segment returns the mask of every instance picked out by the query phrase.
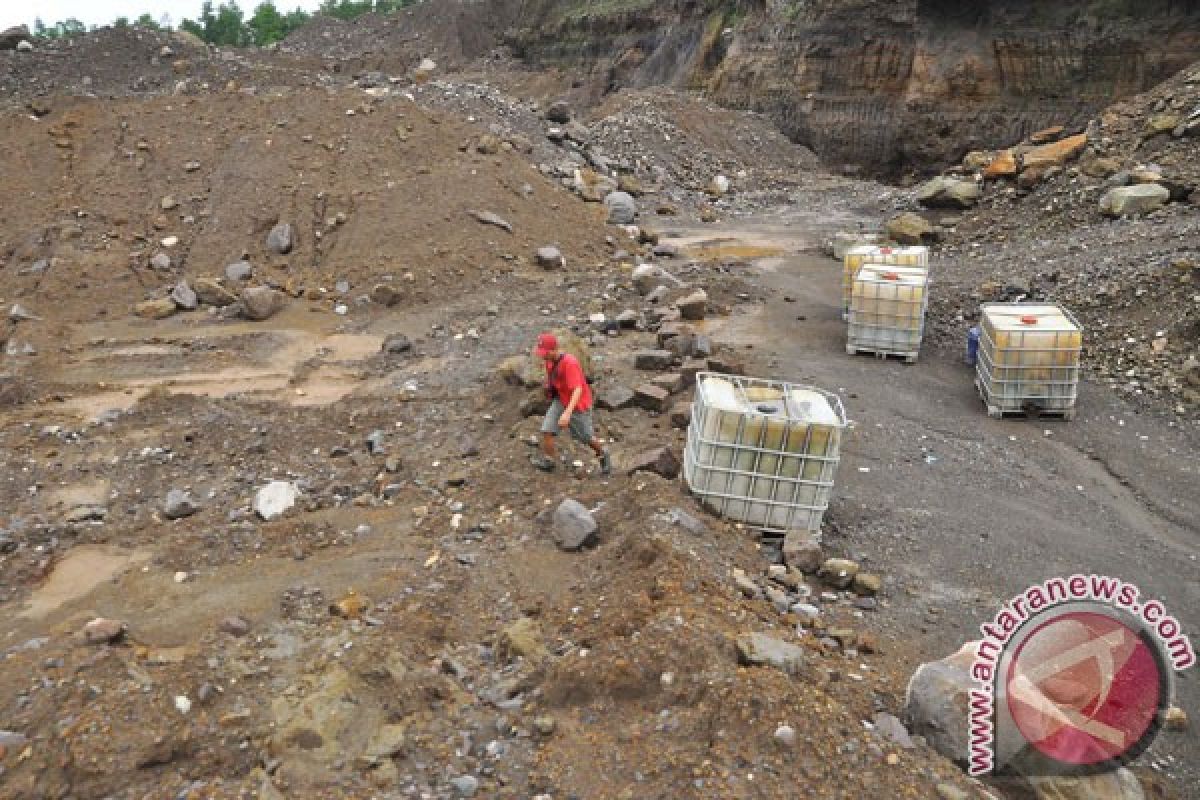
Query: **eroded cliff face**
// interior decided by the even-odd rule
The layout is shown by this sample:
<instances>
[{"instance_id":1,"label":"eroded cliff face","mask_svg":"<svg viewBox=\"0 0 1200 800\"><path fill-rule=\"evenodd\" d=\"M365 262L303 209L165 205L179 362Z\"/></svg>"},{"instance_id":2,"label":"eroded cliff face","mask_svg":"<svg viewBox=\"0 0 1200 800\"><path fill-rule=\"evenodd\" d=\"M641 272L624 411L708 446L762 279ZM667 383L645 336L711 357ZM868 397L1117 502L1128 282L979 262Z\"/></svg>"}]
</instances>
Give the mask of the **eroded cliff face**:
<instances>
[{"instance_id":1,"label":"eroded cliff face","mask_svg":"<svg viewBox=\"0 0 1200 800\"><path fill-rule=\"evenodd\" d=\"M811 147L829 162L861 165L878 173L936 166L958 159L968 149L1005 145L1052 123L1080 127L1099 109L1121 97L1147 89L1197 59L1200 49L1200 0L995 0L989 3L966 0L759 0L750 2L611 0L533 0L523 3L511 22L509 39L518 55L535 64L567 68L595 92L660 83L702 89L721 104L765 112L792 138Z\"/></svg>"}]
</instances>

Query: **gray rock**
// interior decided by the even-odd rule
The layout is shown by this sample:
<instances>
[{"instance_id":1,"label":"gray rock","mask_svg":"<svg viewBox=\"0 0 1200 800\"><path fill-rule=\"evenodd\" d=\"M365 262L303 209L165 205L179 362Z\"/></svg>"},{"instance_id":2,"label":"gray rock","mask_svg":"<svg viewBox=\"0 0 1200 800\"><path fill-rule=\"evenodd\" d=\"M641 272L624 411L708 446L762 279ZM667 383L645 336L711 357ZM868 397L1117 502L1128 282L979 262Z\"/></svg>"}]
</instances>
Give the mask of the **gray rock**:
<instances>
[{"instance_id":1,"label":"gray rock","mask_svg":"<svg viewBox=\"0 0 1200 800\"><path fill-rule=\"evenodd\" d=\"M673 524L679 526L689 533L695 535L701 535L707 533L707 528L704 522L695 516L680 508L673 508L668 512Z\"/></svg>"},{"instance_id":2,"label":"gray rock","mask_svg":"<svg viewBox=\"0 0 1200 800\"><path fill-rule=\"evenodd\" d=\"M659 285L647 294L645 300L647 304L656 305L664 301L668 296L670 291L668 287L664 285ZM679 314L677 308L674 313Z\"/></svg>"},{"instance_id":3,"label":"gray rock","mask_svg":"<svg viewBox=\"0 0 1200 800\"><path fill-rule=\"evenodd\" d=\"M474 776L468 775L463 775L453 779L451 783L459 797L469 798L474 796L478 790L479 786L479 782Z\"/></svg>"},{"instance_id":4,"label":"gray rock","mask_svg":"<svg viewBox=\"0 0 1200 800\"><path fill-rule=\"evenodd\" d=\"M171 269L172 265L171 258L165 253L157 253L152 258L150 262L152 268L159 271L166 271Z\"/></svg>"},{"instance_id":5,"label":"gray rock","mask_svg":"<svg viewBox=\"0 0 1200 800\"><path fill-rule=\"evenodd\" d=\"M643 350L635 353L635 368L639 370L659 371L670 369L676 355L669 350Z\"/></svg>"},{"instance_id":6,"label":"gray rock","mask_svg":"<svg viewBox=\"0 0 1200 800\"><path fill-rule=\"evenodd\" d=\"M886 225L887 237L903 245L920 245L937 239L936 229L933 224L918 214L911 212L906 212L895 217L888 221Z\"/></svg>"},{"instance_id":7,"label":"gray rock","mask_svg":"<svg viewBox=\"0 0 1200 800\"><path fill-rule=\"evenodd\" d=\"M412 344L408 337L401 333L395 333L387 336L381 346L381 351L387 354L400 354L412 350Z\"/></svg>"},{"instance_id":8,"label":"gray rock","mask_svg":"<svg viewBox=\"0 0 1200 800\"><path fill-rule=\"evenodd\" d=\"M625 386L615 385L608 385L598 390L596 394L596 406L601 409L613 411L631 407L635 404L635 393Z\"/></svg>"},{"instance_id":9,"label":"gray rock","mask_svg":"<svg viewBox=\"0 0 1200 800\"><path fill-rule=\"evenodd\" d=\"M679 309L684 320L700 320L704 318L708 299L707 293L702 289L698 289L677 301L676 305Z\"/></svg>"},{"instance_id":10,"label":"gray rock","mask_svg":"<svg viewBox=\"0 0 1200 800\"><path fill-rule=\"evenodd\" d=\"M741 594L749 599L761 599L763 594L762 590L756 582L750 578L740 569L734 569L732 576L736 587Z\"/></svg>"},{"instance_id":11,"label":"gray rock","mask_svg":"<svg viewBox=\"0 0 1200 800\"><path fill-rule=\"evenodd\" d=\"M389 308L398 304L404 297L403 292L399 289L389 284L383 283L373 287L369 295L370 300L375 303Z\"/></svg>"},{"instance_id":12,"label":"gray rock","mask_svg":"<svg viewBox=\"0 0 1200 800\"><path fill-rule=\"evenodd\" d=\"M30 41L26 40L21 40L17 45L15 49L18 52L26 53L34 51L34 46Z\"/></svg>"},{"instance_id":13,"label":"gray rock","mask_svg":"<svg viewBox=\"0 0 1200 800\"><path fill-rule=\"evenodd\" d=\"M180 309L187 310L194 310L199 306L199 301L196 293L189 285L186 281L181 281L172 288L170 297Z\"/></svg>"},{"instance_id":14,"label":"gray rock","mask_svg":"<svg viewBox=\"0 0 1200 800\"><path fill-rule=\"evenodd\" d=\"M371 455L382 455L385 450L384 444L386 433L382 430L374 430L366 437L365 444L368 451Z\"/></svg>"},{"instance_id":15,"label":"gray rock","mask_svg":"<svg viewBox=\"0 0 1200 800\"><path fill-rule=\"evenodd\" d=\"M668 479L674 479L679 475L680 467L680 461L669 448L661 447L640 454L633 458L628 470L630 474L641 472L651 472Z\"/></svg>"},{"instance_id":16,"label":"gray rock","mask_svg":"<svg viewBox=\"0 0 1200 800\"><path fill-rule=\"evenodd\" d=\"M952 208L963 209L972 207L978 202L980 195L980 187L975 181L957 179L943 176L932 179L917 189L916 198L921 205L932 208Z\"/></svg>"},{"instance_id":17,"label":"gray rock","mask_svg":"<svg viewBox=\"0 0 1200 800\"><path fill-rule=\"evenodd\" d=\"M804 530L794 530L788 532L785 537L782 549L782 556L785 564L807 574L815 574L824 562L824 554L815 532Z\"/></svg>"},{"instance_id":18,"label":"gray rock","mask_svg":"<svg viewBox=\"0 0 1200 800\"><path fill-rule=\"evenodd\" d=\"M1147 800L1147 794L1135 773L1123 767L1111 772L1106 772L1089 775L1071 776L1045 775L1028 775L1028 779L1035 792L1037 800Z\"/></svg>"},{"instance_id":19,"label":"gray rock","mask_svg":"<svg viewBox=\"0 0 1200 800\"><path fill-rule=\"evenodd\" d=\"M538 248L535 255L537 264L542 268L548 270L565 268L565 258L559 249L553 246L546 246Z\"/></svg>"},{"instance_id":20,"label":"gray rock","mask_svg":"<svg viewBox=\"0 0 1200 800\"><path fill-rule=\"evenodd\" d=\"M237 303L237 296L212 279L200 278L195 281L192 288L195 292L200 303L221 308Z\"/></svg>"},{"instance_id":21,"label":"gray rock","mask_svg":"<svg viewBox=\"0 0 1200 800\"><path fill-rule=\"evenodd\" d=\"M663 388L652 384L641 384L634 389L635 396L634 405L645 410L660 413L665 412L668 408L670 392Z\"/></svg>"},{"instance_id":22,"label":"gray rock","mask_svg":"<svg viewBox=\"0 0 1200 800\"><path fill-rule=\"evenodd\" d=\"M13 304L10 309L8 316L11 321L34 321L42 319L20 304Z\"/></svg>"},{"instance_id":23,"label":"gray rock","mask_svg":"<svg viewBox=\"0 0 1200 800\"><path fill-rule=\"evenodd\" d=\"M253 510L262 520L271 520L283 514L294 506L300 494L299 488L292 482L275 480L270 482L257 490L253 503Z\"/></svg>"},{"instance_id":24,"label":"gray rock","mask_svg":"<svg viewBox=\"0 0 1200 800\"><path fill-rule=\"evenodd\" d=\"M853 582L860 568L856 562L846 559L832 558L825 561L818 570L818 576L829 586L840 589L848 588Z\"/></svg>"},{"instance_id":25,"label":"gray rock","mask_svg":"<svg viewBox=\"0 0 1200 800\"><path fill-rule=\"evenodd\" d=\"M546 120L561 125L569 123L571 119L571 114L569 105L563 100L553 102L549 105L543 115Z\"/></svg>"},{"instance_id":26,"label":"gray rock","mask_svg":"<svg viewBox=\"0 0 1200 800\"><path fill-rule=\"evenodd\" d=\"M647 264L643 263L634 267L631 276L632 282L639 292L644 295L647 294L659 285L660 268L653 264Z\"/></svg>"},{"instance_id":27,"label":"gray rock","mask_svg":"<svg viewBox=\"0 0 1200 800\"><path fill-rule=\"evenodd\" d=\"M168 519L173 520L183 518L195 514L199 509L187 491L172 489L167 494L163 508L163 515Z\"/></svg>"},{"instance_id":28,"label":"gray rock","mask_svg":"<svg viewBox=\"0 0 1200 800\"><path fill-rule=\"evenodd\" d=\"M803 667L806 655L803 648L780 640L762 633L739 634L736 641L739 662L745 665L773 667L793 676L799 675Z\"/></svg>"},{"instance_id":29,"label":"gray rock","mask_svg":"<svg viewBox=\"0 0 1200 800\"><path fill-rule=\"evenodd\" d=\"M639 317L638 312L628 309L621 312L616 316L615 321L619 329L628 330L632 330L638 328Z\"/></svg>"},{"instance_id":30,"label":"gray rock","mask_svg":"<svg viewBox=\"0 0 1200 800\"><path fill-rule=\"evenodd\" d=\"M18 732L4 730L0 730L0 747L10 752L18 753L24 749L28 743L28 739L25 735Z\"/></svg>"},{"instance_id":31,"label":"gray rock","mask_svg":"<svg viewBox=\"0 0 1200 800\"><path fill-rule=\"evenodd\" d=\"M774 607L777 612L781 614L786 614L790 610L791 602L786 592L773 586L767 586L765 592L767 599Z\"/></svg>"},{"instance_id":32,"label":"gray rock","mask_svg":"<svg viewBox=\"0 0 1200 800\"><path fill-rule=\"evenodd\" d=\"M907 729L901 721L893 715L881 712L876 714L873 719L873 723L875 730L880 736L902 748L907 749L913 748L914 744Z\"/></svg>"},{"instance_id":33,"label":"gray rock","mask_svg":"<svg viewBox=\"0 0 1200 800\"><path fill-rule=\"evenodd\" d=\"M292 225L285 223L280 223L273 227L267 236L266 245L270 251L281 255L290 253L294 245Z\"/></svg>"},{"instance_id":34,"label":"gray rock","mask_svg":"<svg viewBox=\"0 0 1200 800\"><path fill-rule=\"evenodd\" d=\"M239 615L234 615L222 619L217 628L222 632L238 637L244 636L250 632L251 626L249 621Z\"/></svg>"},{"instance_id":35,"label":"gray rock","mask_svg":"<svg viewBox=\"0 0 1200 800\"><path fill-rule=\"evenodd\" d=\"M625 191L614 191L606 195L603 202L608 211L608 223L613 224L625 225L633 224L637 216L637 205L635 199Z\"/></svg>"},{"instance_id":36,"label":"gray rock","mask_svg":"<svg viewBox=\"0 0 1200 800\"><path fill-rule=\"evenodd\" d=\"M571 498L565 498L556 509L552 518L553 535L558 546L565 550L578 550L595 537L598 526L591 512L579 502Z\"/></svg>"},{"instance_id":37,"label":"gray rock","mask_svg":"<svg viewBox=\"0 0 1200 800\"><path fill-rule=\"evenodd\" d=\"M250 279L254 273L253 267L249 262L242 260L228 265L225 269L225 275L228 280L233 281L245 281Z\"/></svg>"},{"instance_id":38,"label":"gray rock","mask_svg":"<svg viewBox=\"0 0 1200 800\"><path fill-rule=\"evenodd\" d=\"M117 620L102 618L95 618L86 624L83 630L84 640L89 644L102 644L115 642L123 637L127 630L125 623Z\"/></svg>"},{"instance_id":39,"label":"gray rock","mask_svg":"<svg viewBox=\"0 0 1200 800\"><path fill-rule=\"evenodd\" d=\"M1144 215L1164 206L1170 200L1170 191L1161 185L1150 183L1111 189L1102 196L1099 208L1103 214L1113 217L1128 215Z\"/></svg>"},{"instance_id":40,"label":"gray rock","mask_svg":"<svg viewBox=\"0 0 1200 800\"><path fill-rule=\"evenodd\" d=\"M467 214L481 224L494 226L502 229L509 233L513 233L513 226L508 222L494 213L489 211L481 211L468 209Z\"/></svg>"},{"instance_id":41,"label":"gray rock","mask_svg":"<svg viewBox=\"0 0 1200 800\"><path fill-rule=\"evenodd\" d=\"M794 746L796 741L796 731L789 725L784 724L777 727L773 735L774 741L780 746L786 748L790 748Z\"/></svg>"},{"instance_id":42,"label":"gray rock","mask_svg":"<svg viewBox=\"0 0 1200 800\"><path fill-rule=\"evenodd\" d=\"M30 33L28 27L24 25L13 26L0 32L0 50L14 50L18 48L21 42L26 41L30 38Z\"/></svg>"},{"instance_id":43,"label":"gray rock","mask_svg":"<svg viewBox=\"0 0 1200 800\"><path fill-rule=\"evenodd\" d=\"M968 750L968 717L969 691L977 685L970 673L975 653L975 643L968 643L955 654L940 661L924 663L914 672L906 691L905 715L912 723L912 732L924 737L933 748L947 758L960 764L965 760Z\"/></svg>"},{"instance_id":44,"label":"gray rock","mask_svg":"<svg viewBox=\"0 0 1200 800\"><path fill-rule=\"evenodd\" d=\"M672 258L679 255L679 249L676 245L669 243L659 243L654 246L652 251L655 256L662 257Z\"/></svg>"},{"instance_id":45,"label":"gray rock","mask_svg":"<svg viewBox=\"0 0 1200 800\"><path fill-rule=\"evenodd\" d=\"M259 321L268 319L282 309L286 302L284 294L272 288L259 286L245 288L240 295L240 301L243 308L244 316L249 319Z\"/></svg>"}]
</instances>

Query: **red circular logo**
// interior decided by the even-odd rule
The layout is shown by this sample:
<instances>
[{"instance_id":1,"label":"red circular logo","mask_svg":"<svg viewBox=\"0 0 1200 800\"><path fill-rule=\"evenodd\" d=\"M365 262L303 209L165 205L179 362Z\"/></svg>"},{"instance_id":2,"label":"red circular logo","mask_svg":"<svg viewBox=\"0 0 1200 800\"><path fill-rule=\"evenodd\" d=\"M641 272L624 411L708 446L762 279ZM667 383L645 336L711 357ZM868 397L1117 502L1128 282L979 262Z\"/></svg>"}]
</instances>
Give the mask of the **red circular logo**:
<instances>
[{"instance_id":1,"label":"red circular logo","mask_svg":"<svg viewBox=\"0 0 1200 800\"><path fill-rule=\"evenodd\" d=\"M1131 759L1146 748L1157 731L1158 716L1168 698L1167 673L1157 650L1146 634L1106 614L1089 611L1068 611L1039 624L1020 644L1009 661L1005 685L1009 713L1020 734L1040 753L1066 766L1089 767Z\"/></svg>"}]
</instances>

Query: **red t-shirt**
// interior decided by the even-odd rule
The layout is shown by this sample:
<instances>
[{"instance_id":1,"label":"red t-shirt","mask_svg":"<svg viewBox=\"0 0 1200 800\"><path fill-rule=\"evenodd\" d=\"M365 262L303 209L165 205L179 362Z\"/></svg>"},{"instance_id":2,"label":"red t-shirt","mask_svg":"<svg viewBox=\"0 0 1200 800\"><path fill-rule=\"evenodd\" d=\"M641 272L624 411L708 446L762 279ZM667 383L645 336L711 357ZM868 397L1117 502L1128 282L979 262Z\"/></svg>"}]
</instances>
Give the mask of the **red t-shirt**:
<instances>
[{"instance_id":1,"label":"red t-shirt","mask_svg":"<svg viewBox=\"0 0 1200 800\"><path fill-rule=\"evenodd\" d=\"M591 391L588 385L579 361L572 355L568 353L562 353L559 358L556 366L551 362L546 363L548 379L558 398L564 407L568 406L573 392L577 388L581 386L583 390L575 410L582 411L591 411L593 401Z\"/></svg>"}]
</instances>

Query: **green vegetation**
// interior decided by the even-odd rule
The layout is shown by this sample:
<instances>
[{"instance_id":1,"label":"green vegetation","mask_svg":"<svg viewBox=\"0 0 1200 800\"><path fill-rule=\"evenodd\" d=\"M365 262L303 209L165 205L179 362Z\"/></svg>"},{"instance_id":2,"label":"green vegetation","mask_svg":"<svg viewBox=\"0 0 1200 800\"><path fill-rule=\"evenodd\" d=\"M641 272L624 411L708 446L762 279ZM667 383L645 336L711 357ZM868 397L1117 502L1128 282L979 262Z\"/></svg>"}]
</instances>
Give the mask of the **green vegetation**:
<instances>
[{"instance_id":1,"label":"green vegetation","mask_svg":"<svg viewBox=\"0 0 1200 800\"><path fill-rule=\"evenodd\" d=\"M208 43L220 46L265 46L281 40L308 21L312 15L299 8L289 12L282 12L269 0L259 3L248 18L236 0L224 1L215 6L212 0L205 0L199 19L183 19L178 28L193 34ZM389 13L413 4L418 0L323 0L316 13L344 20L350 20L367 13ZM89 29L77 19L71 17L48 28L39 17L35 22L32 33L36 38L53 39L86 33ZM112 26L119 28L137 27L152 30L171 30L170 19L166 14L158 21L148 13L131 22L128 17L117 17Z\"/></svg>"}]
</instances>

